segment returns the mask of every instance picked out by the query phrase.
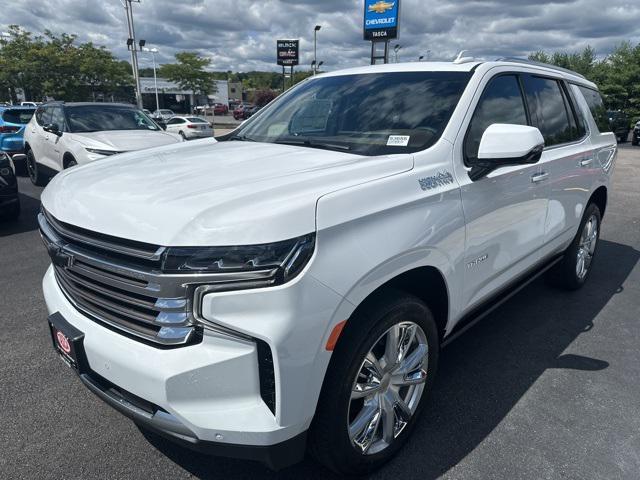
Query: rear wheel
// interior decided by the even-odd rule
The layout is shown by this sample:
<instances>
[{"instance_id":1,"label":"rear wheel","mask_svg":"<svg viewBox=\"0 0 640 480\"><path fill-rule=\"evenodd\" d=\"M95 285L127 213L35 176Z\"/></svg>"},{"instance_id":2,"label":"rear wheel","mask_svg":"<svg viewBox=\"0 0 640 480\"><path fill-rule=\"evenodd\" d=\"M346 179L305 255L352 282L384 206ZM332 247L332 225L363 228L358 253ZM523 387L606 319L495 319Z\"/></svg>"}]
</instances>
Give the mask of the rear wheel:
<instances>
[{"instance_id":1,"label":"rear wheel","mask_svg":"<svg viewBox=\"0 0 640 480\"><path fill-rule=\"evenodd\" d=\"M180 131L179 134L185 142L187 139L183 131Z\"/></svg>"},{"instance_id":2,"label":"rear wheel","mask_svg":"<svg viewBox=\"0 0 640 480\"><path fill-rule=\"evenodd\" d=\"M37 186L44 186L49 178L43 174L39 165L36 160L32 150L31 149L26 152L27 158L27 168L30 179L33 184Z\"/></svg>"},{"instance_id":3,"label":"rear wheel","mask_svg":"<svg viewBox=\"0 0 640 480\"><path fill-rule=\"evenodd\" d=\"M438 334L434 319L428 307L419 298L400 293L390 293L364 308L351 319L338 344L325 379L315 418L310 431L310 449L317 460L339 474L364 474L378 468L393 457L406 441L420 414L433 383L438 361Z\"/></svg>"},{"instance_id":4,"label":"rear wheel","mask_svg":"<svg viewBox=\"0 0 640 480\"><path fill-rule=\"evenodd\" d=\"M600 230L601 220L601 214L597 205L591 202L586 209L576 236L571 244L567 249L561 262L550 271L549 278L552 284L568 290L576 290L582 287L586 281L591 271L591 267L596 253Z\"/></svg>"}]
</instances>

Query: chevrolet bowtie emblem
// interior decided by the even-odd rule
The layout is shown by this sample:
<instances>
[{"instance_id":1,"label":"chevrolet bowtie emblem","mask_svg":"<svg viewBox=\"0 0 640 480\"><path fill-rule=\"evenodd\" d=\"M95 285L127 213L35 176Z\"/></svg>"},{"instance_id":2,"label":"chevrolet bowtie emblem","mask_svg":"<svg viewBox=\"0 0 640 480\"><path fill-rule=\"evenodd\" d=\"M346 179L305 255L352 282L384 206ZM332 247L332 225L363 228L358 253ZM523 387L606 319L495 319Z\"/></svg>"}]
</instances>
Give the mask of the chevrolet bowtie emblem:
<instances>
[{"instance_id":1,"label":"chevrolet bowtie emblem","mask_svg":"<svg viewBox=\"0 0 640 480\"><path fill-rule=\"evenodd\" d=\"M395 3L396 2L386 2L381 0L376 3L369 6L368 8L369 12L374 12L380 14L382 14L389 10L390 10L394 7Z\"/></svg>"}]
</instances>

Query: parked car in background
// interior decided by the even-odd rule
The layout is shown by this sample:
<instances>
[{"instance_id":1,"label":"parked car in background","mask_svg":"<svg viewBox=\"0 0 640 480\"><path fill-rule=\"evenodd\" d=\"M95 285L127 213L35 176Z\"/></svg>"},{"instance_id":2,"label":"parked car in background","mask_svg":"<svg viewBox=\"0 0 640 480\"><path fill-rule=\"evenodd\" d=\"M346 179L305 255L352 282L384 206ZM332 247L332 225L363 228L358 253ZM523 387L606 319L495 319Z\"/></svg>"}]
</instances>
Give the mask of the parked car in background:
<instances>
[{"instance_id":1,"label":"parked car in background","mask_svg":"<svg viewBox=\"0 0 640 480\"><path fill-rule=\"evenodd\" d=\"M426 410L475 392L456 391L469 387L459 380L438 402L427 402L436 380L440 348L537 277L546 273L554 286L576 291L588 281L597 252L618 146L606 120L601 128L594 117L602 101L596 85L574 72L524 61L464 61L451 63L432 62L367 66L315 76L299 84L227 136L162 149L137 152L57 176L43 192L39 225L52 260L43 281L51 343L82 380L64 387L72 391L82 384L144 429L196 450L262 461L277 468L303 459L306 448L324 465L342 475L364 475L393 458L417 426L427 429L419 437L428 439L430 425L418 419ZM467 440L444 430L458 418L442 418L437 422L438 436L452 443L424 452L425 459ZM538 311L557 296L534 288ZM498 396L503 388L500 375L492 388ZM578 305L578 297L567 296L567 305ZM547 333L567 336L560 328Z\"/></svg>"},{"instance_id":2,"label":"parked car in background","mask_svg":"<svg viewBox=\"0 0 640 480\"><path fill-rule=\"evenodd\" d=\"M175 114L172 110L168 109L159 109L161 110L156 110L153 114L153 119L157 119L162 121L166 123L169 119L173 117Z\"/></svg>"},{"instance_id":3,"label":"parked car in background","mask_svg":"<svg viewBox=\"0 0 640 480\"><path fill-rule=\"evenodd\" d=\"M631 130L631 125L629 117L623 111L617 110L619 111L607 111L607 113L611 127L611 129L614 133L619 143L623 143L628 141L628 137Z\"/></svg>"},{"instance_id":4,"label":"parked car in background","mask_svg":"<svg viewBox=\"0 0 640 480\"><path fill-rule=\"evenodd\" d=\"M213 111L214 115L225 115L229 112L229 108L226 104L222 103L215 103L213 106Z\"/></svg>"},{"instance_id":5,"label":"parked car in background","mask_svg":"<svg viewBox=\"0 0 640 480\"><path fill-rule=\"evenodd\" d=\"M23 153L24 149L24 142L23 138L25 127L31 119L35 111L34 107L15 106L5 107L0 106L0 151L6 153L10 156ZM19 173L25 172L26 167L25 161L16 161L16 167Z\"/></svg>"},{"instance_id":6,"label":"parked car in background","mask_svg":"<svg viewBox=\"0 0 640 480\"><path fill-rule=\"evenodd\" d=\"M164 131L137 107L126 104L96 103L50 103L39 107L27 127L24 136L28 172L32 182L36 185L44 185L50 176L60 171L78 164L83 164L121 153L180 142L182 139L177 135Z\"/></svg>"},{"instance_id":7,"label":"parked car in background","mask_svg":"<svg viewBox=\"0 0 640 480\"><path fill-rule=\"evenodd\" d=\"M166 122L166 131L180 135L184 140L188 139L212 137L215 132L208 121L199 117L193 116L174 116Z\"/></svg>"},{"instance_id":8,"label":"parked car in background","mask_svg":"<svg viewBox=\"0 0 640 480\"><path fill-rule=\"evenodd\" d=\"M632 134L632 145L637 146L640 144L640 121L637 121L635 125Z\"/></svg>"},{"instance_id":9,"label":"parked car in background","mask_svg":"<svg viewBox=\"0 0 640 480\"><path fill-rule=\"evenodd\" d=\"M6 153L0 151L0 219L6 219L13 220L19 217L20 211L20 202L18 190L18 186L12 161Z\"/></svg>"},{"instance_id":10,"label":"parked car in background","mask_svg":"<svg viewBox=\"0 0 640 480\"><path fill-rule=\"evenodd\" d=\"M255 111L255 106L250 103L244 103L239 105L234 109L233 114L234 119L239 120L245 120L251 116Z\"/></svg>"},{"instance_id":11,"label":"parked car in background","mask_svg":"<svg viewBox=\"0 0 640 480\"><path fill-rule=\"evenodd\" d=\"M141 110L147 115L150 117L152 117L153 116L150 110L146 109Z\"/></svg>"},{"instance_id":12,"label":"parked car in background","mask_svg":"<svg viewBox=\"0 0 640 480\"><path fill-rule=\"evenodd\" d=\"M19 104L22 106L31 107L36 108L41 103L28 101L24 101Z\"/></svg>"}]
</instances>

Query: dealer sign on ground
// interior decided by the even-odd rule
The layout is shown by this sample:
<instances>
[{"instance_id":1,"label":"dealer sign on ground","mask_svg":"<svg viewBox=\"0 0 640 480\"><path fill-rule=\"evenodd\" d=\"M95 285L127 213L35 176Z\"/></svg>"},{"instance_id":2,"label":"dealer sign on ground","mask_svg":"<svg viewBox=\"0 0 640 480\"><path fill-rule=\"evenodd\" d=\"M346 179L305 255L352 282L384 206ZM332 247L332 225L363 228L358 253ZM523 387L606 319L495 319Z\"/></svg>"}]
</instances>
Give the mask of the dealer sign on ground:
<instances>
[{"instance_id":1,"label":"dealer sign on ground","mask_svg":"<svg viewBox=\"0 0 640 480\"><path fill-rule=\"evenodd\" d=\"M293 66L298 65L299 61L299 40L277 40L277 61L278 65L289 66Z\"/></svg>"}]
</instances>

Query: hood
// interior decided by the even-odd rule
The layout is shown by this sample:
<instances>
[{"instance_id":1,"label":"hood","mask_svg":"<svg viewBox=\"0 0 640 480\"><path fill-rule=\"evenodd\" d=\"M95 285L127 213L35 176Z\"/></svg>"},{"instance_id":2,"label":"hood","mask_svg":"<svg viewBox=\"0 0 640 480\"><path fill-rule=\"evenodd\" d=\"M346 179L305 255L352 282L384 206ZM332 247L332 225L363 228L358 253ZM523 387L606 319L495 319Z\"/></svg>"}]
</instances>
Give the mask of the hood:
<instances>
[{"instance_id":1,"label":"hood","mask_svg":"<svg viewBox=\"0 0 640 480\"><path fill-rule=\"evenodd\" d=\"M70 133L73 139L81 144L85 147L112 150L125 152L139 150L147 148L175 143L182 141L179 136L164 131L144 130L126 130L122 131L106 131L82 133Z\"/></svg>"},{"instance_id":2,"label":"hood","mask_svg":"<svg viewBox=\"0 0 640 480\"><path fill-rule=\"evenodd\" d=\"M196 141L119 155L62 172L56 176L42 194L43 207L61 221L94 231L124 238L165 246L218 246L265 243L291 238L315 231L316 200L324 194L350 186L406 171L413 167L413 156L399 155L372 157L294 146L233 141L216 143L214 139Z\"/></svg>"}]
</instances>

